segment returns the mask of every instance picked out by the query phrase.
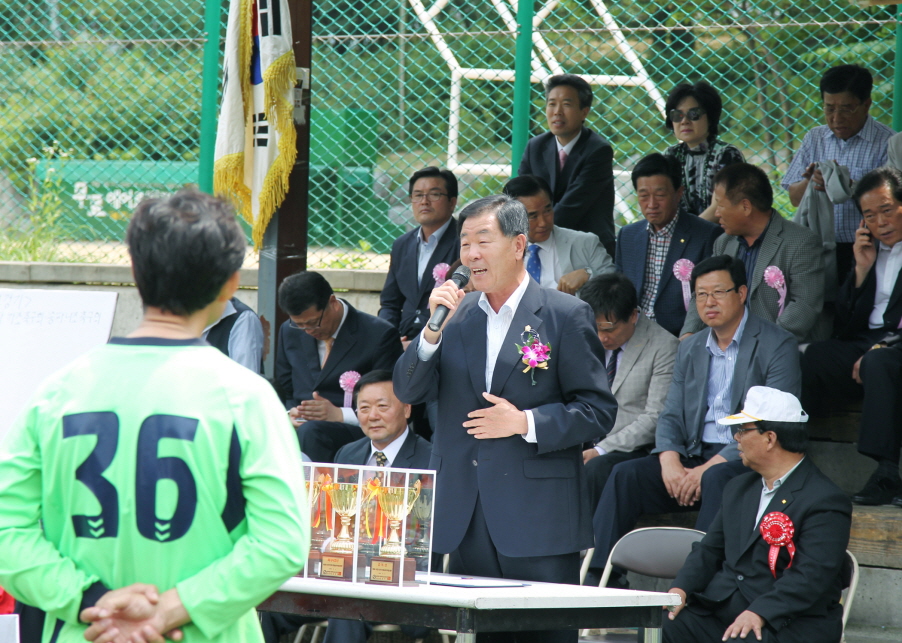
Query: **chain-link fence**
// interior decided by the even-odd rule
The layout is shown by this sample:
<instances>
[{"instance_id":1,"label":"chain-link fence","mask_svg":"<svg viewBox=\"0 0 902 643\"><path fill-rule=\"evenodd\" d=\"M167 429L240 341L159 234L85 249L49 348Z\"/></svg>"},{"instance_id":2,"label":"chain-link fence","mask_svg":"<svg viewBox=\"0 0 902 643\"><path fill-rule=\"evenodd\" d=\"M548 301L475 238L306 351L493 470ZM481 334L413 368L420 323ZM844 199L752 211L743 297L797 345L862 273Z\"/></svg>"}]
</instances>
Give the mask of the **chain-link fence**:
<instances>
[{"instance_id":1,"label":"chain-link fence","mask_svg":"<svg viewBox=\"0 0 902 643\"><path fill-rule=\"evenodd\" d=\"M200 1L172 0L150 3L130 0L0 2L0 259L124 262L120 240L130 210L140 196L197 180L204 9ZM460 203L499 190L510 175L517 1L511 0L318 0L313 3L313 38L309 241L311 267L385 268L392 239L413 225L405 187L410 173L428 165L450 166L461 181ZM782 0L669 2L665 0L553 0L535 3L532 68L534 81L556 73L580 73L592 82L596 100L586 124L614 145L618 224L638 216L627 174L640 157L676 142L663 125L663 100L677 82L705 79L719 90L725 103L720 135L778 180L806 131L823 120L816 83L826 68L846 61L869 67L875 77L872 116L891 125L896 7L860 8L844 0L811 4ZM541 82L533 82L530 134L546 130ZM786 194L777 189L779 210L792 212Z\"/></svg>"}]
</instances>

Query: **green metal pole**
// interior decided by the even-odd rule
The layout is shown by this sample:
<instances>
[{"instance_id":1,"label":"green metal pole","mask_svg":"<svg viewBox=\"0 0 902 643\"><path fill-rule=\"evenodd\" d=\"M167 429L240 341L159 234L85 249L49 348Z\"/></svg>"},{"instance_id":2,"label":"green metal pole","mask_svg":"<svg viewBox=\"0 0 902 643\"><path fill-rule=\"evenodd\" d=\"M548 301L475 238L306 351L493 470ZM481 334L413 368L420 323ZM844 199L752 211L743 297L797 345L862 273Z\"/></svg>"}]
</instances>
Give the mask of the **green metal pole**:
<instances>
[{"instance_id":1,"label":"green metal pole","mask_svg":"<svg viewBox=\"0 0 902 643\"><path fill-rule=\"evenodd\" d=\"M533 0L519 0L517 14L518 30L516 44L513 124L511 160L513 178L517 175L518 167L528 139L530 116L530 88L532 40L532 25L534 13Z\"/></svg>"},{"instance_id":2,"label":"green metal pole","mask_svg":"<svg viewBox=\"0 0 902 643\"><path fill-rule=\"evenodd\" d=\"M895 51L894 95L893 116L893 129L897 131L902 131L902 4L897 8L897 21Z\"/></svg>"},{"instance_id":3,"label":"green metal pole","mask_svg":"<svg viewBox=\"0 0 902 643\"><path fill-rule=\"evenodd\" d=\"M213 194L213 173L217 118L217 104L219 76L220 22L221 0L205 0L204 29L206 41L204 47L202 82L202 95L198 184L200 191Z\"/></svg>"}]
</instances>

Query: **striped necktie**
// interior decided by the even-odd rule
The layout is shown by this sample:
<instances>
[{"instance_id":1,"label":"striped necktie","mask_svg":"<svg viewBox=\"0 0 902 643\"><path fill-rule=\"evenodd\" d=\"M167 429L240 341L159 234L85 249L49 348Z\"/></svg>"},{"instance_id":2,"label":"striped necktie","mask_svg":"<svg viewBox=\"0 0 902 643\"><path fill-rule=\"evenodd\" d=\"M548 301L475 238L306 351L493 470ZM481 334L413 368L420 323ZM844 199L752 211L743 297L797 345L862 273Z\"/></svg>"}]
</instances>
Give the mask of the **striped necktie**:
<instances>
[{"instance_id":1,"label":"striped necktie","mask_svg":"<svg viewBox=\"0 0 902 643\"><path fill-rule=\"evenodd\" d=\"M617 360L619 355L622 350L620 347L611 352L606 368L609 386L611 388L615 379L617 370Z\"/></svg>"}]
</instances>

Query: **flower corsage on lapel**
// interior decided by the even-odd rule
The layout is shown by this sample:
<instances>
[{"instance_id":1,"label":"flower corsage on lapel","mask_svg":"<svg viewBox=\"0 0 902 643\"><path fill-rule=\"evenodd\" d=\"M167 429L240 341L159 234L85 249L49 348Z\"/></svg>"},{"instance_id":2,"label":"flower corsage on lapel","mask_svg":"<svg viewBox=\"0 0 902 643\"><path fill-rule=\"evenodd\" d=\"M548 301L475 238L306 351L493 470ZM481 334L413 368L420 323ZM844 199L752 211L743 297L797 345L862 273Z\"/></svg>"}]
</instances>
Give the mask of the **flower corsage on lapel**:
<instances>
[{"instance_id":1,"label":"flower corsage on lapel","mask_svg":"<svg viewBox=\"0 0 902 643\"><path fill-rule=\"evenodd\" d=\"M525 373L529 372L531 377L532 386L536 385L535 376L536 369L547 369L551 350L551 345L542 343L538 332L532 329L528 324L521 335L522 344L516 344L521 354L521 362L527 366L523 371Z\"/></svg>"}]
</instances>

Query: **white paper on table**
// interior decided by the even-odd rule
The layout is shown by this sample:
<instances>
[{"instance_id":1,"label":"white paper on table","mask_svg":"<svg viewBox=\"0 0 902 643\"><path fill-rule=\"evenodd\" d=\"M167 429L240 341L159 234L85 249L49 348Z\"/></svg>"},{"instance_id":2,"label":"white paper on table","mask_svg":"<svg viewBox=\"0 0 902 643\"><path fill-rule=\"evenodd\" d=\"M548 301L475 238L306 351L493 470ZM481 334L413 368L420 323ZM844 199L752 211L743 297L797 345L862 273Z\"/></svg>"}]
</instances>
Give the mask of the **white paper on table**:
<instances>
[{"instance_id":1,"label":"white paper on table","mask_svg":"<svg viewBox=\"0 0 902 643\"><path fill-rule=\"evenodd\" d=\"M441 576L433 575L428 575L428 580L430 584L437 585L470 588L484 588L525 587L529 585L523 582L500 579L451 575L447 574L442 574ZM421 580L425 581L427 579L425 573L422 577L418 574L417 580Z\"/></svg>"}]
</instances>

